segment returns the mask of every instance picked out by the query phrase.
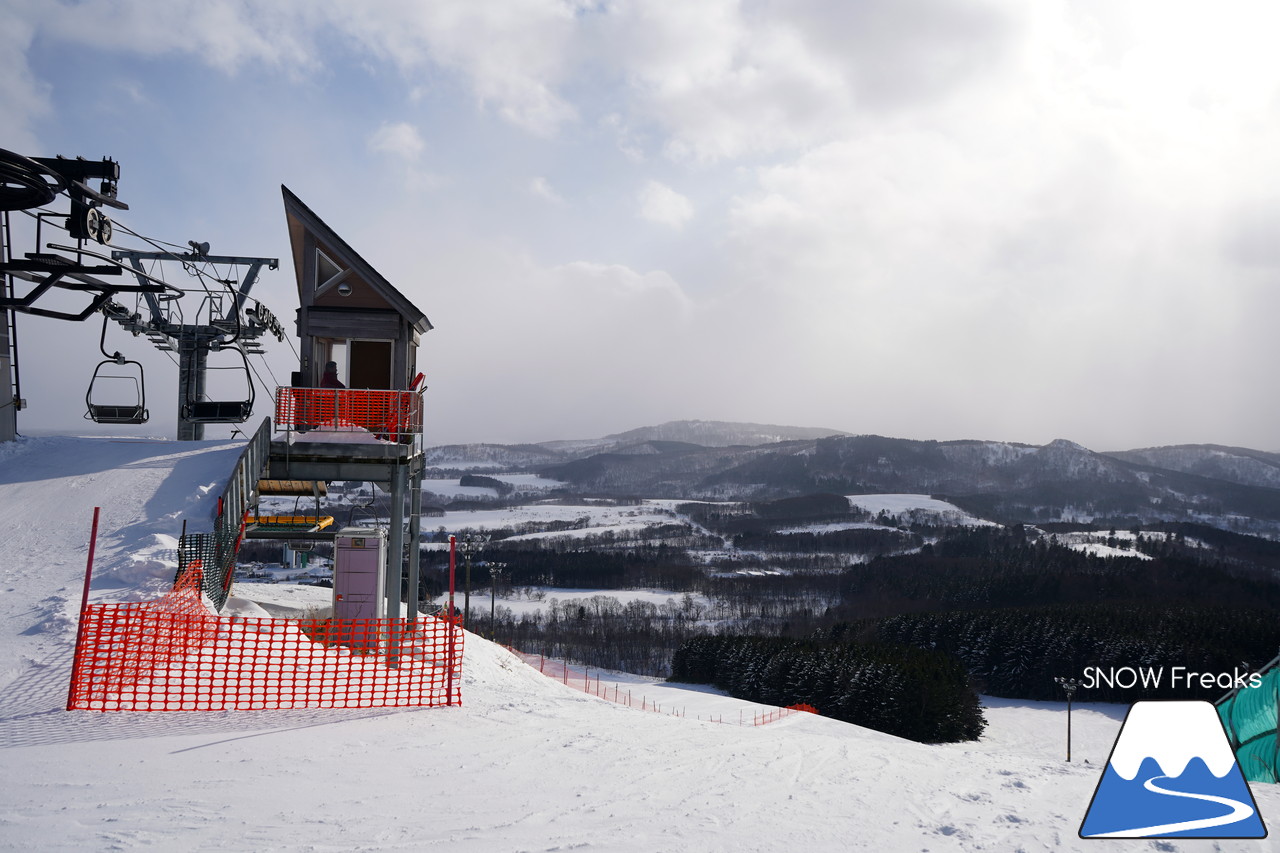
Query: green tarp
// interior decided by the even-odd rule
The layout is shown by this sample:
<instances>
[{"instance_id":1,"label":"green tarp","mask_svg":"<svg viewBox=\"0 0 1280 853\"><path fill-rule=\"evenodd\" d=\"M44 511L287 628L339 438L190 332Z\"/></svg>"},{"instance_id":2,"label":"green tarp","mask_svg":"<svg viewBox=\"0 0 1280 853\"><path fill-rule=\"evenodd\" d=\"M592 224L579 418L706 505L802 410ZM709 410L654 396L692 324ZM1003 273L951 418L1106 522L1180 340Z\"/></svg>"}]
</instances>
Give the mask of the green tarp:
<instances>
[{"instance_id":1,"label":"green tarp","mask_svg":"<svg viewBox=\"0 0 1280 853\"><path fill-rule=\"evenodd\" d=\"M1277 711L1280 706L1280 670L1277 666L1277 661L1273 661L1264 671L1259 686L1234 691L1218 703L1217 709L1237 756L1240 767L1248 781L1275 783L1280 780L1278 770Z\"/></svg>"}]
</instances>

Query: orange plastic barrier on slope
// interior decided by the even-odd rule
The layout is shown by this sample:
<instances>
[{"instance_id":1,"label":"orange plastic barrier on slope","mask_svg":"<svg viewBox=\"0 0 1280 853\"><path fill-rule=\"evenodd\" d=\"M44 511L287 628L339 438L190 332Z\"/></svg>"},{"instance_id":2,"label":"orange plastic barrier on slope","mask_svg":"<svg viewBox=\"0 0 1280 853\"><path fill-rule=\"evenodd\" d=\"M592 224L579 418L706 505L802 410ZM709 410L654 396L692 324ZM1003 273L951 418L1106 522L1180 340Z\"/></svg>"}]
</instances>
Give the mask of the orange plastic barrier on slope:
<instances>
[{"instance_id":1,"label":"orange plastic barrier on slope","mask_svg":"<svg viewBox=\"0 0 1280 853\"><path fill-rule=\"evenodd\" d=\"M593 680L588 670L575 670L562 661L549 659L544 656L521 652L509 646L504 646L528 665L539 670L543 674L572 688L631 708L687 718L687 710L669 702L665 706L642 693L637 695L631 686L623 687L617 683L609 684L603 683L598 672ZM736 721L731 717L726 720L723 715L696 716L696 719L714 722L756 726L772 723L802 711L817 713L817 709L807 705L793 705L786 708L753 709L750 719L741 710Z\"/></svg>"},{"instance_id":2,"label":"orange plastic barrier on slope","mask_svg":"<svg viewBox=\"0 0 1280 853\"><path fill-rule=\"evenodd\" d=\"M87 710L220 710L395 707L460 705L463 632L455 623L431 617L336 621L222 617L214 615L202 601L200 569L189 566L171 592L152 602L89 605L83 612L68 708Z\"/></svg>"}]
</instances>

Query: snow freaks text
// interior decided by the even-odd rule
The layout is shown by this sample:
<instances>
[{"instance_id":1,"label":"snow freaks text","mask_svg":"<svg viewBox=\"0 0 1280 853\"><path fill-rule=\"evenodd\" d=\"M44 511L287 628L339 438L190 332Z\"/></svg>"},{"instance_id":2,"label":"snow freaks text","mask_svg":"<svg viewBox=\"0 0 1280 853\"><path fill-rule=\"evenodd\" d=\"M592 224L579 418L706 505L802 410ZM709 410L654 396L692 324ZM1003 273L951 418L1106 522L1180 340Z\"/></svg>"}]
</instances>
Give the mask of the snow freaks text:
<instances>
[{"instance_id":1,"label":"snow freaks text","mask_svg":"<svg viewBox=\"0 0 1280 853\"><path fill-rule=\"evenodd\" d=\"M1211 689L1215 687L1225 690L1252 688L1260 686L1262 679L1261 674L1235 669L1230 673L1197 672L1182 666L1164 667L1141 666L1137 667L1094 667L1085 667L1080 685L1087 690L1102 687L1129 689L1135 687L1158 689L1167 685L1171 688L1196 688Z\"/></svg>"}]
</instances>

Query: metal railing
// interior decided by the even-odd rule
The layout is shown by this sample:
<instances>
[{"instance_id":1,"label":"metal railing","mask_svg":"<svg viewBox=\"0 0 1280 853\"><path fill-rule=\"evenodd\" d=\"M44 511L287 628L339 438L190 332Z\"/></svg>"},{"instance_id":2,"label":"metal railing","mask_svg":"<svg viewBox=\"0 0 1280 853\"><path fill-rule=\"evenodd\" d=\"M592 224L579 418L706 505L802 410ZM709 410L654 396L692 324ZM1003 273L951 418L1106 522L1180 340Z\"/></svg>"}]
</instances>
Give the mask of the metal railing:
<instances>
[{"instance_id":1,"label":"metal railing","mask_svg":"<svg viewBox=\"0 0 1280 853\"><path fill-rule=\"evenodd\" d=\"M334 440L351 441L355 439L406 444L414 443L421 437L423 421L422 392L361 389L278 387L276 393L275 419L277 431L306 434L314 433L314 440L324 440L327 434L334 434Z\"/></svg>"},{"instance_id":2,"label":"metal railing","mask_svg":"<svg viewBox=\"0 0 1280 853\"><path fill-rule=\"evenodd\" d=\"M265 419L247 443L215 505L212 532L185 533L180 537L178 552L178 581L186 568L195 565L202 570L204 592L220 611L229 594L238 549L243 536L246 513L256 501L257 484L268 462L272 424L270 417Z\"/></svg>"}]
</instances>

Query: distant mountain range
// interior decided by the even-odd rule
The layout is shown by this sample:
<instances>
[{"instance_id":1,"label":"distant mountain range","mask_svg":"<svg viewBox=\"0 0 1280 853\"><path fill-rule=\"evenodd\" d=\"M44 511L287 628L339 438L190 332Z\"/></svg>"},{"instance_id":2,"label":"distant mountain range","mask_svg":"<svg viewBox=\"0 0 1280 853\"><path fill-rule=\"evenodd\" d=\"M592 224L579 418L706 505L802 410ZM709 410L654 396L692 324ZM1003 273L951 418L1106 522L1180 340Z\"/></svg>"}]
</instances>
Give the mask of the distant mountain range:
<instances>
[{"instance_id":1,"label":"distant mountain range","mask_svg":"<svg viewBox=\"0 0 1280 853\"><path fill-rule=\"evenodd\" d=\"M750 446L800 440L809 440L834 436L846 436L850 433L829 429L716 421L682 420L669 422L656 426L643 427L625 432L607 436L607 440L623 445L654 441L667 441L682 442L709 447L722 447L742 445Z\"/></svg>"},{"instance_id":2,"label":"distant mountain range","mask_svg":"<svg viewBox=\"0 0 1280 853\"><path fill-rule=\"evenodd\" d=\"M684 444L701 447L755 446L797 440L807 440L849 434L836 430L816 428L717 421L681 420L636 429L595 439L559 440L520 445L470 444L440 446L427 449L427 464L438 468L509 466L531 469L536 466L566 461L600 453L615 452L647 453L656 452L647 445L655 442L659 445Z\"/></svg>"},{"instance_id":3,"label":"distant mountain range","mask_svg":"<svg viewBox=\"0 0 1280 853\"><path fill-rule=\"evenodd\" d=\"M586 441L566 441L527 445L456 445L429 449L426 464L440 469L524 470L566 483L568 491L580 495L725 499L769 499L809 493L922 493L943 497L980 516L1003 522L1094 521L1116 524L1162 521L1195 521L1235 530L1280 536L1280 454L1214 445L1189 445L1100 453L1062 439L1042 446L994 441L918 441L795 427L701 421L678 421Z\"/></svg>"}]
</instances>

